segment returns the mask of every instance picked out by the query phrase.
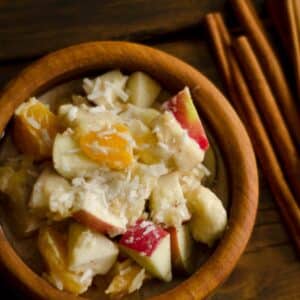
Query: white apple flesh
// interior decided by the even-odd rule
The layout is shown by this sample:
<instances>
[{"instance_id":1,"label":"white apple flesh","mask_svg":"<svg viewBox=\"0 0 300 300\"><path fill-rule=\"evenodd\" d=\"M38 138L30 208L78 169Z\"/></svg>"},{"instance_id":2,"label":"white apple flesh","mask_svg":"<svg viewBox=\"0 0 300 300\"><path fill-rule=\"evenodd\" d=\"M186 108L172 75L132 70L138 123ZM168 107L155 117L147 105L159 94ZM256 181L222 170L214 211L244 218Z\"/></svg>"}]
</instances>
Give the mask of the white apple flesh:
<instances>
[{"instance_id":1,"label":"white apple flesh","mask_svg":"<svg viewBox=\"0 0 300 300\"><path fill-rule=\"evenodd\" d=\"M103 275L107 273L116 261L119 251L117 246L110 240L102 234L93 231L77 223L72 223L69 228L68 243L68 252L69 270L77 272L84 272L87 270L92 270L94 275L99 274Z\"/></svg>"},{"instance_id":2,"label":"white apple flesh","mask_svg":"<svg viewBox=\"0 0 300 300\"><path fill-rule=\"evenodd\" d=\"M126 230L127 219L114 215L104 204L103 205L99 194L99 198L93 197L82 197L76 204L74 210L73 217L80 223L88 227L89 228L101 233L108 234L111 236L115 236L119 234L124 233Z\"/></svg>"},{"instance_id":3,"label":"white apple flesh","mask_svg":"<svg viewBox=\"0 0 300 300\"><path fill-rule=\"evenodd\" d=\"M225 209L221 200L209 189L203 186L199 186L198 188L186 194L188 202L188 207L192 214L192 218L190 222L190 227L193 238L197 241L205 243L209 246L213 245L215 241L221 237L226 228L227 222L227 213Z\"/></svg>"},{"instance_id":4,"label":"white apple flesh","mask_svg":"<svg viewBox=\"0 0 300 300\"><path fill-rule=\"evenodd\" d=\"M134 72L129 78L127 84L127 90L129 97L128 101L140 107L150 107L153 103L159 94L161 89L160 85L153 79L148 75L142 72Z\"/></svg>"},{"instance_id":5,"label":"white apple flesh","mask_svg":"<svg viewBox=\"0 0 300 300\"><path fill-rule=\"evenodd\" d=\"M131 227L128 230L122 237L119 243L120 249L148 271L153 276L167 282L171 281L172 277L171 268L171 260L170 237L169 233L157 225L150 221L141 220Z\"/></svg>"},{"instance_id":6,"label":"white apple flesh","mask_svg":"<svg viewBox=\"0 0 300 300\"><path fill-rule=\"evenodd\" d=\"M179 177L178 172L173 172L162 176L158 179L157 183L152 192L152 195L150 199L150 204L151 218L155 223L162 224L167 227L176 227L180 226L183 222L189 220L191 217L186 205L186 199L184 198L182 190L179 181Z\"/></svg>"},{"instance_id":7,"label":"white apple flesh","mask_svg":"<svg viewBox=\"0 0 300 300\"><path fill-rule=\"evenodd\" d=\"M183 128L187 130L190 137L194 139L198 144L201 149L205 151L209 148L209 142L206 135L205 131L199 116L196 108L194 105L189 88L185 86L185 88L172 98L168 101L163 104L163 108L167 110L172 112L177 120Z\"/></svg>"},{"instance_id":8,"label":"white apple flesh","mask_svg":"<svg viewBox=\"0 0 300 300\"><path fill-rule=\"evenodd\" d=\"M99 165L88 158L80 151L79 145L77 145L72 136L65 133L66 134L57 134L54 142L53 149L53 159L54 167L58 173L67 178L73 178L83 176L93 172L99 169Z\"/></svg>"}]
</instances>

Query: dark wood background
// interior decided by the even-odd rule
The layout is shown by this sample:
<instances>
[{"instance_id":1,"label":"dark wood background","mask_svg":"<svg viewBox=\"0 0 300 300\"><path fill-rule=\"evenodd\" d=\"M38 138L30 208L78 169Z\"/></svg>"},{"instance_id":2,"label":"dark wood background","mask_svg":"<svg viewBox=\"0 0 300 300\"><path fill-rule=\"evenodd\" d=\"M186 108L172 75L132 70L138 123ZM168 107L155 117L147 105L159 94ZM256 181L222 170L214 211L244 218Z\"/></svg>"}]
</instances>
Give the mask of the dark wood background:
<instances>
[{"instance_id":1,"label":"dark wood background","mask_svg":"<svg viewBox=\"0 0 300 300\"><path fill-rule=\"evenodd\" d=\"M37 58L53 50L84 41L99 40L128 40L140 42L159 48L180 58L194 66L212 80L221 90L223 89L201 22L203 15L211 11L220 10L225 14L227 20L234 32L241 32L226 0L83 0L45 0L41 1L33 0L0 0L0 89L25 66ZM237 267L228 279L209 299L216 300L269 299L292 300L300 299L300 263L294 251L290 240L281 222L279 214L263 178L261 178L259 209L255 228L249 244ZM274 32L265 9L263 0L254 1L259 13L272 37L285 65L288 66L287 59ZM20 293L1 283L1 295L7 294L6 299L25 299Z\"/></svg>"}]
</instances>

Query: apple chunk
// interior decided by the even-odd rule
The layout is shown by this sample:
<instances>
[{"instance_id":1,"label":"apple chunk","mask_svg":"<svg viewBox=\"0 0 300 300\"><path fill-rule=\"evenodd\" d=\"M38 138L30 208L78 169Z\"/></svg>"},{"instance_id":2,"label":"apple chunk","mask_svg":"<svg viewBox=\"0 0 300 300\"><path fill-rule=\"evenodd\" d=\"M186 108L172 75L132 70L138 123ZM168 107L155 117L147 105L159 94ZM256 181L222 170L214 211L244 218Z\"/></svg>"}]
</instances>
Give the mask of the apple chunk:
<instances>
[{"instance_id":1,"label":"apple chunk","mask_svg":"<svg viewBox=\"0 0 300 300\"><path fill-rule=\"evenodd\" d=\"M119 243L120 245L120 249L148 271L153 276L165 281L171 281L172 277L171 268L170 234L157 225L150 221L140 220L135 225L131 226L128 230L122 237Z\"/></svg>"},{"instance_id":2,"label":"apple chunk","mask_svg":"<svg viewBox=\"0 0 300 300\"><path fill-rule=\"evenodd\" d=\"M71 215L71 211L74 199L74 193L70 184L66 179L59 175L50 167L46 167L41 173L33 187L29 203L29 207L38 215L45 217L46 216L51 219L60 220L68 217Z\"/></svg>"},{"instance_id":3,"label":"apple chunk","mask_svg":"<svg viewBox=\"0 0 300 300\"><path fill-rule=\"evenodd\" d=\"M190 137L194 139L199 145L201 149L206 150L209 148L209 142L202 124L197 111L195 107L188 87L186 87L172 98L168 101L163 104L163 108L172 112L177 120L183 128L187 130Z\"/></svg>"},{"instance_id":4,"label":"apple chunk","mask_svg":"<svg viewBox=\"0 0 300 300\"><path fill-rule=\"evenodd\" d=\"M12 134L16 147L23 153L32 156L36 160L41 160L51 158L53 141L59 130L59 125L57 117L49 110L47 106L42 103L35 98L31 98L30 100L22 104L17 109L16 108Z\"/></svg>"},{"instance_id":5,"label":"apple chunk","mask_svg":"<svg viewBox=\"0 0 300 300\"><path fill-rule=\"evenodd\" d=\"M117 246L110 240L102 234L93 231L77 223L72 223L69 228L68 245L68 251L69 269L76 272L83 272L89 269L93 271L93 274L99 274L103 275L107 273L115 262L117 258L119 251Z\"/></svg>"},{"instance_id":6,"label":"apple chunk","mask_svg":"<svg viewBox=\"0 0 300 300\"><path fill-rule=\"evenodd\" d=\"M203 161L204 155L205 154L204 150L200 148L198 144L194 139L189 136L187 130L183 128L171 111L166 111L159 116L153 121L152 126L152 130L155 134L157 138L158 142L157 144L163 153L162 157L165 157L164 160L172 159L177 167L181 171L189 171Z\"/></svg>"},{"instance_id":7,"label":"apple chunk","mask_svg":"<svg viewBox=\"0 0 300 300\"><path fill-rule=\"evenodd\" d=\"M83 190L77 194L77 198L73 210L73 217L80 223L98 232L114 236L125 232L126 230L127 219L112 213L107 204L104 192L100 189L101 190L89 191Z\"/></svg>"},{"instance_id":8,"label":"apple chunk","mask_svg":"<svg viewBox=\"0 0 300 300\"><path fill-rule=\"evenodd\" d=\"M183 222L189 220L191 216L186 205L186 199L184 198L182 190L179 181L179 177L178 172L174 172L161 176L158 181L152 192L152 195L150 199L150 206L151 216L152 220L156 223L162 224L167 227L176 227L180 226Z\"/></svg>"},{"instance_id":9,"label":"apple chunk","mask_svg":"<svg viewBox=\"0 0 300 300\"><path fill-rule=\"evenodd\" d=\"M58 173L67 178L72 178L87 175L94 172L99 169L99 165L84 155L80 149L79 145L75 141L72 135L66 132L63 134L57 134L54 141L53 150L53 161L54 167Z\"/></svg>"},{"instance_id":10,"label":"apple chunk","mask_svg":"<svg viewBox=\"0 0 300 300\"><path fill-rule=\"evenodd\" d=\"M160 85L148 75L142 72L134 72L129 78L127 84L127 91L129 95L129 101L137 106L142 107L150 107L153 103L159 94L161 89Z\"/></svg>"},{"instance_id":11,"label":"apple chunk","mask_svg":"<svg viewBox=\"0 0 300 300\"><path fill-rule=\"evenodd\" d=\"M179 272L187 273L191 273L193 270L194 264L193 266L194 250L194 242L191 236L188 225L186 224L176 228L174 227L167 229L170 234L171 242L171 246L172 264L175 269Z\"/></svg>"},{"instance_id":12,"label":"apple chunk","mask_svg":"<svg viewBox=\"0 0 300 300\"><path fill-rule=\"evenodd\" d=\"M188 206L192 214L192 218L190 222L190 227L193 238L197 241L205 243L209 246L212 246L217 239L221 237L226 227L227 221L227 214L225 209L220 199L209 189L203 186L199 186L198 188L186 194L188 202Z\"/></svg>"}]
</instances>

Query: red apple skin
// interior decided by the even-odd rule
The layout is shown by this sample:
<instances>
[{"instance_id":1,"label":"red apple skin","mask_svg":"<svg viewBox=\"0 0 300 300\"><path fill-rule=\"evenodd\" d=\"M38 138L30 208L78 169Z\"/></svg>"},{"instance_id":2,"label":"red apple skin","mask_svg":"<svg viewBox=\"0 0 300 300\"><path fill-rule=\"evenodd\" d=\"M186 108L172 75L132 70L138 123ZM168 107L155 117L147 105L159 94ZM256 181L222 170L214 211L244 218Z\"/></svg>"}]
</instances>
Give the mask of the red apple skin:
<instances>
[{"instance_id":1,"label":"red apple skin","mask_svg":"<svg viewBox=\"0 0 300 300\"><path fill-rule=\"evenodd\" d=\"M204 128L200 119L197 111L195 107L188 88L187 87L181 91L176 95L172 98L163 104L163 109L167 110L172 112L176 119L180 124L183 128L187 130L190 137L194 139L199 145L202 150L207 150L209 147L209 142L205 132Z\"/></svg>"},{"instance_id":2,"label":"red apple skin","mask_svg":"<svg viewBox=\"0 0 300 300\"><path fill-rule=\"evenodd\" d=\"M106 234L110 234L115 235L123 232L123 229L114 226L105 222L86 211L82 210L79 210L74 213L73 214L73 218L79 222L81 224L87 226L87 227L100 233Z\"/></svg>"},{"instance_id":3,"label":"red apple skin","mask_svg":"<svg viewBox=\"0 0 300 300\"><path fill-rule=\"evenodd\" d=\"M128 230L124 234L119 242L121 246L128 248L142 254L142 255L149 256L153 253L160 242L165 236L169 234L169 233L157 225L150 221L142 220L138 220L136 224L128 228Z\"/></svg>"}]
</instances>

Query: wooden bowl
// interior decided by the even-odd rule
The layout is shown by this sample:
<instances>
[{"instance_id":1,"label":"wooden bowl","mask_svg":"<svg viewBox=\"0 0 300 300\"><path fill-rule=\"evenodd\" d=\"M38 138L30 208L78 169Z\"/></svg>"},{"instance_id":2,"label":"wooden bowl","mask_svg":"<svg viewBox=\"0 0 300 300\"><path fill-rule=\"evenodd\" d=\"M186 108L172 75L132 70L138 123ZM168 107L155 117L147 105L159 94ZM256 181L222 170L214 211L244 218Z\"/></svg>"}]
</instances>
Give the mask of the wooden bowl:
<instances>
[{"instance_id":1,"label":"wooden bowl","mask_svg":"<svg viewBox=\"0 0 300 300\"><path fill-rule=\"evenodd\" d=\"M186 86L190 87L201 117L210 128L219 145L228 170L231 208L230 207L228 228L212 255L208 259L192 276L176 287L152 299L158 300L169 299L177 300L202 299L208 295L219 285L223 282L233 269L245 248L254 225L258 200L258 178L255 158L249 138L241 122L235 112L225 98L211 82L200 73L185 63L165 53L145 46L123 42L91 42L69 47L47 55L24 70L12 81L5 88L0 97L0 132L3 131L11 118L16 107L31 96L36 95L62 82L90 71L102 71L117 68L129 71L142 70L154 77L168 89L175 92ZM58 290L53 287L28 267L17 254L8 241L1 227L0 230L0 261L2 266L15 280L20 285L37 298L46 299L83 299Z\"/></svg>"}]
</instances>

